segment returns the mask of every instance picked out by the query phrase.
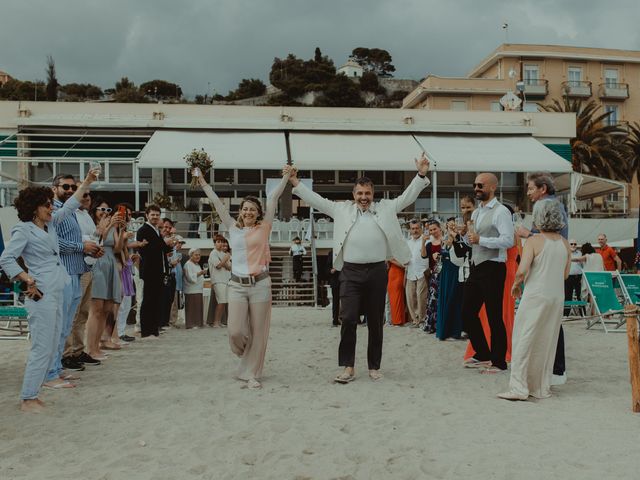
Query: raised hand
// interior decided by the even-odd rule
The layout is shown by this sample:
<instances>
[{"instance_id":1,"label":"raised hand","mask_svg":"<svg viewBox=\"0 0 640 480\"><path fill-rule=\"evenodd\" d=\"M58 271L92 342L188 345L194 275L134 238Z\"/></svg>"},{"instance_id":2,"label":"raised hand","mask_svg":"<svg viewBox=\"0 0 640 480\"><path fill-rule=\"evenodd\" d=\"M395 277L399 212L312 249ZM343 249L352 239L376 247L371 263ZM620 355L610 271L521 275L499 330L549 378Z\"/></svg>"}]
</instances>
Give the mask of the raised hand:
<instances>
[{"instance_id":1,"label":"raised hand","mask_svg":"<svg viewBox=\"0 0 640 480\"><path fill-rule=\"evenodd\" d=\"M430 166L430 163L425 153L423 152L419 159L415 159L415 164L419 174L422 175L426 175L429 170Z\"/></svg>"},{"instance_id":2,"label":"raised hand","mask_svg":"<svg viewBox=\"0 0 640 480\"><path fill-rule=\"evenodd\" d=\"M294 187L298 185L299 181L299 180L297 176L298 171L296 167L288 164L283 167L282 172L282 176L284 177L288 176L290 181Z\"/></svg>"}]
</instances>

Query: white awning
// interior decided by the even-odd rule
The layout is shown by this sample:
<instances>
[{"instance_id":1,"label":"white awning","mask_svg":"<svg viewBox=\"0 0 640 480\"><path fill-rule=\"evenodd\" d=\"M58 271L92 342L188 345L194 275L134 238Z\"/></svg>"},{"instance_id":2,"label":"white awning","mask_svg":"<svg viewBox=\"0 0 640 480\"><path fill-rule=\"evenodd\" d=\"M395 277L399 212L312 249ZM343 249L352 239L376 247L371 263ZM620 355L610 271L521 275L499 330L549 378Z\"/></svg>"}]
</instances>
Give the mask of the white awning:
<instances>
[{"instance_id":1,"label":"white awning","mask_svg":"<svg viewBox=\"0 0 640 480\"><path fill-rule=\"evenodd\" d=\"M233 169L281 169L286 162L286 153L285 138L283 132L191 132L160 130L155 132L139 156L139 168L185 168L185 162L183 157L195 149L203 148L206 152L210 154L214 162L214 168Z\"/></svg>"},{"instance_id":2,"label":"white awning","mask_svg":"<svg viewBox=\"0 0 640 480\"><path fill-rule=\"evenodd\" d=\"M555 177L555 186L558 193L560 194L569 192L571 187L571 177L574 176L574 185L577 186L576 200L585 200L606 195L617 192L626 190L626 184L623 182L573 172L572 174L565 174Z\"/></svg>"},{"instance_id":3,"label":"white awning","mask_svg":"<svg viewBox=\"0 0 640 480\"><path fill-rule=\"evenodd\" d=\"M406 170L410 171L415 169L414 159L420 156L421 152L420 148L410 135L384 134L377 135L352 133L348 134L302 133L291 132L290 137L290 143L293 162L300 170L359 170L368 171L391 170Z\"/></svg>"},{"instance_id":4,"label":"white awning","mask_svg":"<svg viewBox=\"0 0 640 480\"><path fill-rule=\"evenodd\" d=\"M571 164L530 136L501 136L415 135L415 140L411 134L347 134L299 133L291 132L290 139L293 162L302 170L413 170L413 159L419 157L423 147L439 171L455 171L526 172L534 170L542 170L554 172L571 172Z\"/></svg>"},{"instance_id":5,"label":"white awning","mask_svg":"<svg viewBox=\"0 0 640 480\"><path fill-rule=\"evenodd\" d=\"M571 163L555 153L537 140L530 136L500 136L416 135L416 139L420 142L436 164L439 171L464 171L475 172L479 171L496 172L526 172L535 171L568 172L572 170Z\"/></svg>"}]
</instances>

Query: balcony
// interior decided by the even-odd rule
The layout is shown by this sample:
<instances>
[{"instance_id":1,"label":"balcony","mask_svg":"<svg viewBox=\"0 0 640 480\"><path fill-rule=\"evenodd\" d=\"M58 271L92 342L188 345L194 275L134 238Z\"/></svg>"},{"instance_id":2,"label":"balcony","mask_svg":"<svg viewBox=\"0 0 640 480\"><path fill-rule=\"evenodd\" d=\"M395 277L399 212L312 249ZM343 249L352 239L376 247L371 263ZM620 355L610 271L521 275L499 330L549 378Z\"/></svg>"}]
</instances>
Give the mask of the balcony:
<instances>
[{"instance_id":1,"label":"balcony","mask_svg":"<svg viewBox=\"0 0 640 480\"><path fill-rule=\"evenodd\" d=\"M608 82L599 85L599 97L605 99L621 99L623 100L629 98L629 91L628 84L624 83L612 83Z\"/></svg>"},{"instance_id":2,"label":"balcony","mask_svg":"<svg viewBox=\"0 0 640 480\"><path fill-rule=\"evenodd\" d=\"M588 98L592 96L592 83L588 81L566 81L562 83L562 87L563 91L567 96L571 97L584 98Z\"/></svg>"},{"instance_id":3,"label":"balcony","mask_svg":"<svg viewBox=\"0 0 640 480\"><path fill-rule=\"evenodd\" d=\"M524 92L526 96L531 97L546 97L548 93L548 81L544 79L524 79Z\"/></svg>"}]
</instances>

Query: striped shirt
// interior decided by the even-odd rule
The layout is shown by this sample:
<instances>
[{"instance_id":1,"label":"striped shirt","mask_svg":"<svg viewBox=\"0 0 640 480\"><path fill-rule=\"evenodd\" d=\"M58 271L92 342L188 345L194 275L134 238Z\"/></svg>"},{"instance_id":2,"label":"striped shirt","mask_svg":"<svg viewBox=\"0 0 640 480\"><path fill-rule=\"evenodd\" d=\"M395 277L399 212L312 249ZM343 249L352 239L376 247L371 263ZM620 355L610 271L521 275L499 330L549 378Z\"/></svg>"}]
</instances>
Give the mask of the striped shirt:
<instances>
[{"instance_id":1,"label":"striped shirt","mask_svg":"<svg viewBox=\"0 0 640 480\"><path fill-rule=\"evenodd\" d=\"M60 252L60 258L69 275L80 275L90 270L90 268L84 261L84 248L80 226L74 213L65 217L57 227L58 241ZM58 209L62 207L64 203L55 198L54 201L54 208Z\"/></svg>"}]
</instances>

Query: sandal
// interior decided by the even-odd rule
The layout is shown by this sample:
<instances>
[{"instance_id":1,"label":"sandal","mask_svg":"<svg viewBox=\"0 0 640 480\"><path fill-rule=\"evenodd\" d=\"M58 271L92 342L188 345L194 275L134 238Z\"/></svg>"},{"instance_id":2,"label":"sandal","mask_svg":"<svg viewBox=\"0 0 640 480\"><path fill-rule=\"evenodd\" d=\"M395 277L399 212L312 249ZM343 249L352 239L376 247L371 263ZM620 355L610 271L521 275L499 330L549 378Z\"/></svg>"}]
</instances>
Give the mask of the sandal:
<instances>
[{"instance_id":1,"label":"sandal","mask_svg":"<svg viewBox=\"0 0 640 480\"><path fill-rule=\"evenodd\" d=\"M506 371L506 369L504 370L492 365L485 369L480 371L480 374L487 374L489 375L502 373Z\"/></svg>"},{"instance_id":2,"label":"sandal","mask_svg":"<svg viewBox=\"0 0 640 480\"><path fill-rule=\"evenodd\" d=\"M383 374L381 373L377 370L372 370L370 371L369 372L369 376L372 381L377 381L383 378Z\"/></svg>"},{"instance_id":3,"label":"sandal","mask_svg":"<svg viewBox=\"0 0 640 480\"><path fill-rule=\"evenodd\" d=\"M349 374L345 372L343 372L334 378L334 382L336 383L345 384L349 383L356 379L354 374Z\"/></svg>"},{"instance_id":4,"label":"sandal","mask_svg":"<svg viewBox=\"0 0 640 480\"><path fill-rule=\"evenodd\" d=\"M67 381L63 381L61 382L52 383L50 382L44 383L43 386L44 388L53 389L59 389L74 388L77 386Z\"/></svg>"},{"instance_id":5,"label":"sandal","mask_svg":"<svg viewBox=\"0 0 640 480\"><path fill-rule=\"evenodd\" d=\"M261 389L262 387L261 383L254 378L250 378L247 382L247 388L250 389Z\"/></svg>"}]
</instances>

